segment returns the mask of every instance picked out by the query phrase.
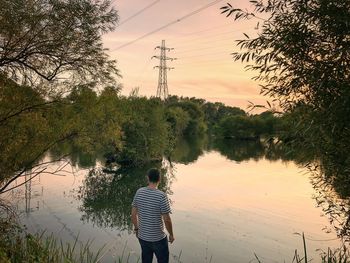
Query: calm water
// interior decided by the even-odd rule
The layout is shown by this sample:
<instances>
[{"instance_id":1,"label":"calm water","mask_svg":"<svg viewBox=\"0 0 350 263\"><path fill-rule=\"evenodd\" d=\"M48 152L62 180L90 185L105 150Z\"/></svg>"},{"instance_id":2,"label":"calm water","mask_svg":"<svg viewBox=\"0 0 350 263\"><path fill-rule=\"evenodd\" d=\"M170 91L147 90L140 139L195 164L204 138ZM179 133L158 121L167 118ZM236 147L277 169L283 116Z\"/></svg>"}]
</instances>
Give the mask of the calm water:
<instances>
[{"instance_id":1,"label":"calm water","mask_svg":"<svg viewBox=\"0 0 350 263\"><path fill-rule=\"evenodd\" d=\"M302 239L297 233L305 232L310 256L317 258L312 262L318 262L319 249L339 246L340 242L315 199L316 191L310 182L309 175L292 161L275 154L267 155L261 145L256 143L231 143L222 142L208 148L201 143L192 142L180 142L172 157L172 163L165 161L161 164L167 175L160 188L168 193L172 203L175 243L171 245L171 262L255 262L254 253L264 262L291 262L296 248L302 252ZM71 157L71 163L56 175L42 174L23 187L12 192L7 196L19 207L22 223L26 225L29 231L46 230L62 240L72 242L76 237L81 242L94 239L92 248L97 249L106 244L102 262L112 262L124 252L124 258L129 257L129 262L137 262L140 252L139 244L130 230L130 204L136 190L145 183L145 172L149 167L119 170L118 173L106 173L99 158L77 154ZM54 172L61 164L51 164L48 169ZM49 154L44 160L51 159Z\"/></svg>"}]
</instances>

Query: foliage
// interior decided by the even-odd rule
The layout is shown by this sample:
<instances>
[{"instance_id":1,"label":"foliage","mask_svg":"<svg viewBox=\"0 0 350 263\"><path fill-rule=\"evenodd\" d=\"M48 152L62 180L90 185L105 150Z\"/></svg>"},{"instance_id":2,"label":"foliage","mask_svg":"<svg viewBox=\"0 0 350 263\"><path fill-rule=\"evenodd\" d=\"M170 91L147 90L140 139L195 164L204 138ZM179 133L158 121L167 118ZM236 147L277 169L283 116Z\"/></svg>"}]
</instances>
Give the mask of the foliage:
<instances>
[{"instance_id":1,"label":"foliage","mask_svg":"<svg viewBox=\"0 0 350 263\"><path fill-rule=\"evenodd\" d=\"M97 169L91 170L84 181L83 185L78 190L77 198L83 202L80 209L83 213L82 218L83 222L90 222L100 227L111 227L131 231L132 227L130 214L132 201L135 193L138 189L146 184L146 171L151 168L156 167L162 170L162 177L159 189L167 193L171 193L170 186L172 178L170 173L161 168L161 162L153 163L138 167L124 167L120 168L116 171L112 171Z\"/></svg>"},{"instance_id":2,"label":"foliage","mask_svg":"<svg viewBox=\"0 0 350 263\"><path fill-rule=\"evenodd\" d=\"M205 115L205 118L209 128L213 128L222 118L230 116L246 116L246 112L243 110L237 107L233 107L225 105L222 103L216 102L214 103L210 102L206 102L202 105L202 109Z\"/></svg>"},{"instance_id":3,"label":"foliage","mask_svg":"<svg viewBox=\"0 0 350 263\"><path fill-rule=\"evenodd\" d=\"M259 1L254 0L250 1L255 11L251 13L228 5L222 8L228 16L233 15L235 19L248 18L256 18L262 20L262 25L258 24L259 34L254 38L249 38L238 41L238 46L246 51L232 54L234 59L253 63L247 68L258 71L257 80L267 83L261 85L263 95L269 95L278 100L284 109L289 109L298 103L307 104L316 109L329 108L329 104L337 101L342 96L348 94L349 78L349 56L348 52L350 43L349 35L350 29L350 5L349 1L336 0L328 1L318 0L306 1L298 0L266 1ZM345 107L348 96L340 100ZM270 17L267 19L259 18L258 14Z\"/></svg>"},{"instance_id":4,"label":"foliage","mask_svg":"<svg viewBox=\"0 0 350 263\"><path fill-rule=\"evenodd\" d=\"M92 89L99 85L107 83L114 83L114 76L118 74L115 61L109 60L102 45L102 35L110 31L115 27L118 17L109 0L96 1L92 0L77 1L73 0L33 1L20 0L10 1L0 0L0 130L1 134L0 143L0 193L14 180L39 162L43 154L57 144L69 139L75 138L75 144L88 150L95 147L94 143L98 138L101 144L119 147L120 127L113 124L114 118L104 118L110 113L105 109L95 109L93 103L98 104L97 97ZM62 98L62 91L72 91L68 97ZM103 137L99 129L104 129Z\"/></svg>"},{"instance_id":5,"label":"foliage","mask_svg":"<svg viewBox=\"0 0 350 263\"><path fill-rule=\"evenodd\" d=\"M52 107L53 102L46 102L40 94L35 90L27 86L21 86L6 78L0 75L0 131L1 135L0 140L0 183L14 176L15 173L20 174L25 170L29 170L39 161L41 157L52 145L70 137L74 136L74 132L70 131L59 133L55 128L51 121Z\"/></svg>"},{"instance_id":6,"label":"foliage","mask_svg":"<svg viewBox=\"0 0 350 263\"><path fill-rule=\"evenodd\" d=\"M349 187L350 158L348 152L350 145L350 52L350 2L341 0L311 0L307 1L299 0L278 0L269 1L251 0L254 11L250 12L233 7L229 4L222 8L222 12L236 19L258 19L257 32L252 39L245 33L245 39L237 41L242 52L235 52L233 56L234 60L241 60L251 64L248 68L257 72L256 80L260 81L262 94L269 96L289 115L289 134L285 133L285 137L293 148L303 148L319 158L319 163L328 181L343 187Z\"/></svg>"},{"instance_id":7,"label":"foliage","mask_svg":"<svg viewBox=\"0 0 350 263\"><path fill-rule=\"evenodd\" d=\"M254 129L253 124L251 118L244 116L229 116L222 119L221 119L218 125L218 131L220 135L226 138L240 138L244 139L255 138Z\"/></svg>"},{"instance_id":8,"label":"foliage","mask_svg":"<svg viewBox=\"0 0 350 263\"><path fill-rule=\"evenodd\" d=\"M160 101L156 99L148 99L145 97L129 97L127 98L121 98L120 103L122 108L122 112L125 119L122 123L123 137L123 148L116 153L116 157L119 162L132 164L134 165L157 160L161 160L167 149L170 142L169 139L169 126L165 119L165 112L164 107Z\"/></svg>"},{"instance_id":9,"label":"foliage","mask_svg":"<svg viewBox=\"0 0 350 263\"><path fill-rule=\"evenodd\" d=\"M203 154L205 150L207 150L209 146L208 137L207 135L198 135L196 136L186 136L178 139L174 148L169 157L168 157L171 162L174 162L184 164L188 164L194 162Z\"/></svg>"},{"instance_id":10,"label":"foliage","mask_svg":"<svg viewBox=\"0 0 350 263\"><path fill-rule=\"evenodd\" d=\"M207 127L207 126L204 119L204 113L201 108L201 103L204 101L193 98L182 98L184 97L179 98L175 96L173 96L168 100L167 104L168 108L179 108L186 112L189 116L189 120L187 125L183 132L185 135L189 135L202 134L206 131Z\"/></svg>"},{"instance_id":11,"label":"foliage","mask_svg":"<svg viewBox=\"0 0 350 263\"><path fill-rule=\"evenodd\" d=\"M118 73L113 60L109 60L102 45L102 35L114 29L118 18L116 10L112 9L110 0L95 1L91 0L78 1L74 0L53 0L49 1L45 0L32 1L22 0L6 1L8 0L0 0L0 72L14 80L32 84L38 84L43 81L62 81L66 84L97 83L113 82L113 75Z\"/></svg>"},{"instance_id":12,"label":"foliage","mask_svg":"<svg viewBox=\"0 0 350 263\"><path fill-rule=\"evenodd\" d=\"M166 118L167 122L171 125L172 132L176 138L177 137L181 136L184 134L187 127L190 121L190 118L189 113L180 107L174 106L176 107L171 107L167 108L166 114Z\"/></svg>"},{"instance_id":13,"label":"foliage","mask_svg":"<svg viewBox=\"0 0 350 263\"><path fill-rule=\"evenodd\" d=\"M31 263L42 262L59 263L63 262L82 263L91 263L100 262L99 260L103 247L96 251L92 252L90 248L92 242L88 240L85 244L78 242L78 236L73 244L58 242L53 235L45 236L45 233L37 234L32 235L28 233L17 223L15 218L10 219L2 217L9 214L7 210L5 213L1 213L0 222L0 231L1 235L0 244L0 262L9 263L19 263L24 262ZM3 210L3 204L0 204L0 210Z\"/></svg>"},{"instance_id":14,"label":"foliage","mask_svg":"<svg viewBox=\"0 0 350 263\"><path fill-rule=\"evenodd\" d=\"M263 135L270 136L277 135L277 125L279 122L279 118L275 117L271 112L267 111L257 115L250 115L252 116L244 115L229 115L220 119L218 123L215 128L217 134L221 137L227 138L246 139L257 139Z\"/></svg>"}]
</instances>

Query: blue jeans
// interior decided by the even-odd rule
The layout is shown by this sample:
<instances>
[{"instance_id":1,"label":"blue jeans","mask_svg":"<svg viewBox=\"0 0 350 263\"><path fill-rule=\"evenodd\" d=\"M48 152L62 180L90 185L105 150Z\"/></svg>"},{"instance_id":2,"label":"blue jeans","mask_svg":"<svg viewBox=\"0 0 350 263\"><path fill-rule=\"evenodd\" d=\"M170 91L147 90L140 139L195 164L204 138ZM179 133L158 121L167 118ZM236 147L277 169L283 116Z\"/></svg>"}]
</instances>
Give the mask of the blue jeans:
<instances>
[{"instance_id":1,"label":"blue jeans","mask_svg":"<svg viewBox=\"0 0 350 263\"><path fill-rule=\"evenodd\" d=\"M166 236L165 238L159 241L154 242L150 242L139 239L142 251L142 263L152 263L153 258L153 254L155 254L157 259L157 263L169 263L169 253L168 240Z\"/></svg>"}]
</instances>

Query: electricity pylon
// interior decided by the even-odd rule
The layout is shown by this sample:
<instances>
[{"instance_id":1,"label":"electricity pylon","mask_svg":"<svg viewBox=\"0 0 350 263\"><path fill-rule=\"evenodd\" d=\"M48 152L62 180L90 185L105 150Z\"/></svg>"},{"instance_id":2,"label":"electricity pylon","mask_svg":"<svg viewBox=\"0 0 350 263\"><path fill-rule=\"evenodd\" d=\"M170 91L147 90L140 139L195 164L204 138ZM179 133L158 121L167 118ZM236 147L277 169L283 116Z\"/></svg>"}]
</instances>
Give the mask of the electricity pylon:
<instances>
[{"instance_id":1,"label":"electricity pylon","mask_svg":"<svg viewBox=\"0 0 350 263\"><path fill-rule=\"evenodd\" d=\"M167 71L175 68L171 67L167 67L166 62L168 60L172 61L177 59L175 58L171 58L166 56L166 51L170 51L174 49L172 48L167 48L165 45L165 40L162 40L162 46L158 46L154 49L160 49L160 56L154 56L151 58L156 58L160 60L160 62L159 66L155 66L154 68L159 68L159 74L158 83L157 94L156 96L162 99L167 99L168 95L167 72Z\"/></svg>"}]
</instances>

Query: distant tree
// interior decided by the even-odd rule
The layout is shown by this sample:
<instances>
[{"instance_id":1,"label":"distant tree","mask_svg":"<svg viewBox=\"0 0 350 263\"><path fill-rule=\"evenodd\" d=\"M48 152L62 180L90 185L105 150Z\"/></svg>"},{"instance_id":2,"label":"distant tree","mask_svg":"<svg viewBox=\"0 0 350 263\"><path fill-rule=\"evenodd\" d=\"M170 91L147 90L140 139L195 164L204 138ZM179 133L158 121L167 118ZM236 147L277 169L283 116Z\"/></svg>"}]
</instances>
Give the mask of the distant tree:
<instances>
[{"instance_id":1,"label":"distant tree","mask_svg":"<svg viewBox=\"0 0 350 263\"><path fill-rule=\"evenodd\" d=\"M154 161L160 161L168 149L169 143L169 125L166 121L166 116L163 103L158 99L151 98L130 96L127 98L121 98L119 102L120 110L123 116L121 121L122 133L122 148L116 152L116 158L120 164L138 165Z\"/></svg>"},{"instance_id":2,"label":"distant tree","mask_svg":"<svg viewBox=\"0 0 350 263\"><path fill-rule=\"evenodd\" d=\"M256 134L259 135L265 134L268 135L275 135L276 128L279 121L279 118L275 117L273 113L270 111L266 111L256 115L252 116L253 120L257 130L256 129Z\"/></svg>"},{"instance_id":3,"label":"distant tree","mask_svg":"<svg viewBox=\"0 0 350 263\"><path fill-rule=\"evenodd\" d=\"M175 137L182 136L185 131L189 123L190 119L190 117L188 113L180 107L171 107L166 110L166 118L167 122L169 122L172 129L172 131Z\"/></svg>"},{"instance_id":4,"label":"distant tree","mask_svg":"<svg viewBox=\"0 0 350 263\"><path fill-rule=\"evenodd\" d=\"M245 111L237 107L233 107L224 105L223 103L217 102L213 103L211 102L207 102L201 106L204 112L205 116L205 118L210 128L211 128L216 124L223 118L228 116L239 115L244 116L246 115Z\"/></svg>"},{"instance_id":5,"label":"distant tree","mask_svg":"<svg viewBox=\"0 0 350 263\"><path fill-rule=\"evenodd\" d=\"M18 82L30 84L37 84L43 81L57 81L71 84L113 82L115 74L119 74L114 60L109 60L102 45L102 34L109 32L115 27L118 18L117 13L111 6L111 1L107 0L96 1L92 0L38 0L34 1L28 0L0 0L0 73L5 75Z\"/></svg>"},{"instance_id":6,"label":"distant tree","mask_svg":"<svg viewBox=\"0 0 350 263\"><path fill-rule=\"evenodd\" d=\"M183 133L187 135L196 135L201 134L205 132L207 128L204 118L204 114L199 104L195 102L194 101L192 97L192 100L187 99L183 99L175 103L171 104L168 106L169 108L174 107L180 108L188 114L189 118L188 124L186 128Z\"/></svg>"},{"instance_id":7,"label":"distant tree","mask_svg":"<svg viewBox=\"0 0 350 263\"><path fill-rule=\"evenodd\" d=\"M217 131L218 134L223 137L226 138L244 139L256 137L254 124L251 118L247 116L228 116L223 118L222 118L216 127Z\"/></svg>"}]
</instances>

